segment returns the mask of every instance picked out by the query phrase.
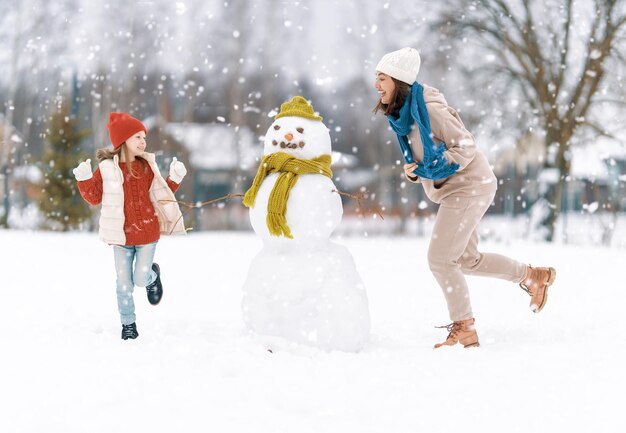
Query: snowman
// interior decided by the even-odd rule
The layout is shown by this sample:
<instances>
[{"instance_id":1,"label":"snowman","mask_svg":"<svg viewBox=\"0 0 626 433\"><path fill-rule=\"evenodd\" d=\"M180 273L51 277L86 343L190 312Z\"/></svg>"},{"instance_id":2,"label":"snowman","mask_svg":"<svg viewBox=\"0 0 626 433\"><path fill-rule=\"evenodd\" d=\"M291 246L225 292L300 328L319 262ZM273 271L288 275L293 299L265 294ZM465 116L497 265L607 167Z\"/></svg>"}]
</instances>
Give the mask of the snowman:
<instances>
[{"instance_id":1,"label":"snowman","mask_svg":"<svg viewBox=\"0 0 626 433\"><path fill-rule=\"evenodd\" d=\"M245 324L252 333L263 337L269 350L285 342L302 344L326 350L360 351L368 339L370 324L367 295L351 254L345 247L330 240L330 235L339 224L343 213L341 199L332 180L331 161L331 143L329 131L306 99L297 95L291 101L284 103L265 136L263 157L252 185L244 196L244 205L250 208L250 218L253 229L263 240L263 247L251 263L243 289L242 307Z\"/></svg>"}]
</instances>

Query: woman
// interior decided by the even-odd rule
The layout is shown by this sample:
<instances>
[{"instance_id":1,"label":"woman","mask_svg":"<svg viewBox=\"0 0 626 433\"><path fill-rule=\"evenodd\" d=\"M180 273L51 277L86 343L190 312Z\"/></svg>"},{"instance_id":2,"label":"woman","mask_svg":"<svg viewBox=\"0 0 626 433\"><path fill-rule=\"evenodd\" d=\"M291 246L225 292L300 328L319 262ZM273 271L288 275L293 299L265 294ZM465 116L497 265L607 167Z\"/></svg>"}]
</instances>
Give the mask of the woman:
<instances>
[{"instance_id":1,"label":"woman","mask_svg":"<svg viewBox=\"0 0 626 433\"><path fill-rule=\"evenodd\" d=\"M476 146L473 135L468 132L456 111L448 105L444 97L437 89L422 85L416 81L421 61L417 50L409 47L383 55L376 68L376 87L381 97L373 112L383 111L396 135L406 162L404 169L406 177L411 183L421 183L427 196L434 202L440 204L432 234L428 254L429 266L444 293L452 323L444 327L450 332L446 340L434 348L460 343L465 347L479 346L465 275L489 276L517 283L531 296L530 308L537 314L546 304L548 287L554 282L556 272L554 268L535 268L498 254L479 252L477 225L493 201L497 187L497 180L485 156Z\"/></svg>"}]
</instances>

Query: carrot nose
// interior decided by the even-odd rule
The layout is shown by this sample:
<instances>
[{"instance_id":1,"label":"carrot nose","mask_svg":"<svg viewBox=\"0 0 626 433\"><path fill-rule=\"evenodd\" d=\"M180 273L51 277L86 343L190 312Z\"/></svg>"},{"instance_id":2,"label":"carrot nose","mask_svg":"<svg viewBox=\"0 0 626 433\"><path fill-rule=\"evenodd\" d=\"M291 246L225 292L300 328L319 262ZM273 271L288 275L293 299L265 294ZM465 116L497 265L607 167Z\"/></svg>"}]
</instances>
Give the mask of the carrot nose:
<instances>
[{"instance_id":1,"label":"carrot nose","mask_svg":"<svg viewBox=\"0 0 626 433\"><path fill-rule=\"evenodd\" d=\"M287 141L291 141L293 139L293 135L292 133L288 133L284 135L284 136Z\"/></svg>"}]
</instances>

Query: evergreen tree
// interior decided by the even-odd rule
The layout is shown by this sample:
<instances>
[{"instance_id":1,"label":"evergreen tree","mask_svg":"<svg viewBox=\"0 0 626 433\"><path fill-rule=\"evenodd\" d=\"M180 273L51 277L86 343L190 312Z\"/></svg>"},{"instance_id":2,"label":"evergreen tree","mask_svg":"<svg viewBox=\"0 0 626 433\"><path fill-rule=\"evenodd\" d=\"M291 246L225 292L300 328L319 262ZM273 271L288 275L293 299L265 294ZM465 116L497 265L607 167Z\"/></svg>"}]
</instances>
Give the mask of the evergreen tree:
<instances>
[{"instance_id":1,"label":"evergreen tree","mask_svg":"<svg viewBox=\"0 0 626 433\"><path fill-rule=\"evenodd\" d=\"M89 220L92 214L88 204L86 204L80 195L72 171L84 157L80 142L87 132L79 130L76 119L70 117L68 106L63 105L51 118L46 141L46 149L43 156L41 169L44 177L42 193L39 202L39 207L46 218L49 229L65 231L79 227L82 222Z\"/></svg>"}]
</instances>

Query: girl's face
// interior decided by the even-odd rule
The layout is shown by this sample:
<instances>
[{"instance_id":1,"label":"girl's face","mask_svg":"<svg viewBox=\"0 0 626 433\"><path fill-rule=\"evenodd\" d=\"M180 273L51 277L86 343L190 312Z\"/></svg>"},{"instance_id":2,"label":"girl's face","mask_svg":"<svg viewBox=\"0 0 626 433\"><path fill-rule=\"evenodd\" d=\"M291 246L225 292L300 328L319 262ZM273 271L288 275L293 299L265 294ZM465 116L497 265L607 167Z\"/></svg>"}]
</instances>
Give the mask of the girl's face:
<instances>
[{"instance_id":1,"label":"girl's face","mask_svg":"<svg viewBox=\"0 0 626 433\"><path fill-rule=\"evenodd\" d=\"M376 77L375 86L380 96L382 104L389 104L392 100L396 87L394 82L391 77L381 72L377 72Z\"/></svg>"},{"instance_id":2,"label":"girl's face","mask_svg":"<svg viewBox=\"0 0 626 433\"><path fill-rule=\"evenodd\" d=\"M145 150L147 145L146 140L146 135L144 131L139 131L127 139L125 143L128 150L132 159L143 154Z\"/></svg>"}]
</instances>

